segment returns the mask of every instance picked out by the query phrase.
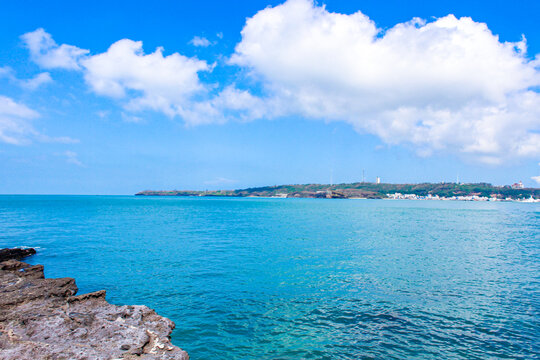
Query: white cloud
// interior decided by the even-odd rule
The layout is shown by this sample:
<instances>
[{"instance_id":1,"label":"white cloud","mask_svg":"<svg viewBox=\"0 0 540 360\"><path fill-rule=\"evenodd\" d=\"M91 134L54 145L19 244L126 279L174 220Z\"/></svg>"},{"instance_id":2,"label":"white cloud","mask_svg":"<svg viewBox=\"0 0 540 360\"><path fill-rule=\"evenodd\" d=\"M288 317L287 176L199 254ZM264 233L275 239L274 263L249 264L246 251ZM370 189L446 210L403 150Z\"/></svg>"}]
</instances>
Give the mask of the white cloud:
<instances>
[{"instance_id":1,"label":"white cloud","mask_svg":"<svg viewBox=\"0 0 540 360\"><path fill-rule=\"evenodd\" d=\"M230 85L218 93L214 96L201 101L194 101L184 108L179 108L177 114L189 125L196 125L216 123L222 124L232 120L245 122L268 117L277 116L281 108L278 104L276 99L264 99L254 96L249 91L237 89L234 85Z\"/></svg>"},{"instance_id":2,"label":"white cloud","mask_svg":"<svg viewBox=\"0 0 540 360\"><path fill-rule=\"evenodd\" d=\"M78 155L76 152L70 151L66 151L61 155L65 156L66 160L67 164L68 163L82 167L85 165L78 159Z\"/></svg>"},{"instance_id":3,"label":"white cloud","mask_svg":"<svg viewBox=\"0 0 540 360\"><path fill-rule=\"evenodd\" d=\"M540 60L531 61L526 57L526 39L514 43L500 42L485 24L475 22L469 18L456 18L450 15L428 23L419 19L397 25L385 31L378 29L372 20L360 12L350 15L332 13L308 0L291 0L279 6L262 10L247 21L230 63L249 69L252 77L261 81L267 97L280 104L282 112L317 119L346 121L359 131L374 134L389 144L410 144L424 154L440 151L450 151L471 156L483 162L497 163L508 156L540 156L540 96L532 88L540 85Z\"/></svg>"},{"instance_id":4,"label":"white cloud","mask_svg":"<svg viewBox=\"0 0 540 360\"><path fill-rule=\"evenodd\" d=\"M84 78L96 94L127 100L125 107L130 110L135 111L146 109L151 109L163 112L170 116L175 116L185 107L190 105L191 98L206 91L206 87L201 83L198 75L199 71L211 71L211 67L204 61L174 53L163 57L163 48L158 48L154 53L144 54L142 47L142 42L124 39L113 43L106 52L89 57L81 62L84 69Z\"/></svg>"},{"instance_id":5,"label":"white cloud","mask_svg":"<svg viewBox=\"0 0 540 360\"><path fill-rule=\"evenodd\" d=\"M121 115L124 120L130 122L139 122L143 119L132 114L147 109L161 112L170 117L180 116L189 125L227 122L231 119L248 120L259 118L270 112L261 110L267 107L265 101L250 94L230 86L215 94L217 85L202 83L199 77L199 72L211 72L214 67L205 61L175 53L167 56L163 56L163 48L157 48L154 53L144 54L142 42L123 39L112 44L106 52L90 56L85 49L84 55L72 57L73 64L72 68L79 69L83 74L86 82L95 93L119 100L127 112ZM56 45L50 34L39 29L23 37L40 37L53 44L52 48L64 48L69 45Z\"/></svg>"},{"instance_id":6,"label":"white cloud","mask_svg":"<svg viewBox=\"0 0 540 360\"><path fill-rule=\"evenodd\" d=\"M193 46L200 47L207 47L213 44L205 37L194 36L192 40L190 42Z\"/></svg>"},{"instance_id":7,"label":"white cloud","mask_svg":"<svg viewBox=\"0 0 540 360\"><path fill-rule=\"evenodd\" d=\"M373 21L360 12L350 15L332 13L308 0L290 0L281 5L262 10L247 21L230 63L248 70L249 78L260 82L263 96L256 96L231 84L209 84L200 80L199 73L212 71L214 65L176 53L164 57L162 47L149 54L144 53L142 43L126 39L115 42L106 52L91 56L88 51L69 45L58 45L42 28L23 36L34 60L44 67L59 67L81 70L87 83L96 94L119 99L128 115L147 109L162 112L171 117L179 116L189 125L226 122L232 120L246 121L292 115L328 121L346 121L358 131L376 135L388 144L409 144L423 157L438 152L458 153L486 163L496 164L513 157L534 157L540 155L540 95L534 89L540 86L540 59L532 60L526 55L526 38L514 43L502 42L484 24L451 15L429 22L419 19L397 25L385 31L378 29ZM202 42L207 39L195 37L191 43Z\"/></svg>"},{"instance_id":8,"label":"white cloud","mask_svg":"<svg viewBox=\"0 0 540 360\"><path fill-rule=\"evenodd\" d=\"M216 179L204 181L204 184L209 185L214 185L212 186L221 185L227 185L237 183L237 180L221 177L217 177Z\"/></svg>"},{"instance_id":9,"label":"white cloud","mask_svg":"<svg viewBox=\"0 0 540 360\"><path fill-rule=\"evenodd\" d=\"M42 27L32 32L27 33L21 36L21 38L30 52L32 60L42 67L50 69L54 68L73 69L71 70L79 69L79 60L83 57L88 54L88 50L82 49L75 46L63 44L59 46L52 38L50 34L46 32Z\"/></svg>"},{"instance_id":10,"label":"white cloud","mask_svg":"<svg viewBox=\"0 0 540 360\"><path fill-rule=\"evenodd\" d=\"M535 176L531 177L532 180L539 184L540 184L540 176ZM540 166L540 163L537 164Z\"/></svg>"},{"instance_id":11,"label":"white cloud","mask_svg":"<svg viewBox=\"0 0 540 360\"><path fill-rule=\"evenodd\" d=\"M5 143L18 145L28 143L28 136L37 133L29 123L29 121L39 116L38 113L24 105L14 101L10 98L0 95L0 141Z\"/></svg>"},{"instance_id":12,"label":"white cloud","mask_svg":"<svg viewBox=\"0 0 540 360\"><path fill-rule=\"evenodd\" d=\"M140 117L130 114L123 113L121 114L123 121L130 123L140 123L144 122L144 119Z\"/></svg>"},{"instance_id":13,"label":"white cloud","mask_svg":"<svg viewBox=\"0 0 540 360\"><path fill-rule=\"evenodd\" d=\"M50 83L52 82L52 78L48 72L38 73L35 77L28 79L22 80L18 80L21 87L31 90L35 90L41 86L45 84Z\"/></svg>"},{"instance_id":14,"label":"white cloud","mask_svg":"<svg viewBox=\"0 0 540 360\"><path fill-rule=\"evenodd\" d=\"M75 144L80 143L80 140L65 136L57 137L53 137L46 135L38 133L36 133L35 136L36 140L43 143L52 143L71 144Z\"/></svg>"},{"instance_id":15,"label":"white cloud","mask_svg":"<svg viewBox=\"0 0 540 360\"><path fill-rule=\"evenodd\" d=\"M16 145L23 145L28 144L33 140L41 142L70 143L76 143L80 141L67 137L51 137L40 133L32 126L31 121L41 115L23 104L19 103L8 97L0 95L0 142Z\"/></svg>"},{"instance_id":16,"label":"white cloud","mask_svg":"<svg viewBox=\"0 0 540 360\"><path fill-rule=\"evenodd\" d=\"M15 73L12 68L8 67L0 67L0 78L4 77L22 88L30 90L35 90L41 86L45 84L50 83L53 81L49 73L45 72L37 74L35 77L28 79L20 79L16 77Z\"/></svg>"}]
</instances>

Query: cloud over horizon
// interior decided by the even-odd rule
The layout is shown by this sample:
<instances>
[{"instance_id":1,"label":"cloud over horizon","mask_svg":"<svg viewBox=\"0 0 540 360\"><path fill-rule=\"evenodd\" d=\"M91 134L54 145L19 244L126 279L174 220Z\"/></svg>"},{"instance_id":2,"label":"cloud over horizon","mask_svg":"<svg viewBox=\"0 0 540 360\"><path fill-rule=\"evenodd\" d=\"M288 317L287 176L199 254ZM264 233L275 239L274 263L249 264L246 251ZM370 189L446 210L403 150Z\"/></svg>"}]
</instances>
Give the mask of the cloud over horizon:
<instances>
[{"instance_id":1,"label":"cloud over horizon","mask_svg":"<svg viewBox=\"0 0 540 360\"><path fill-rule=\"evenodd\" d=\"M216 65L176 52L164 57L162 47L145 55L142 42L125 39L113 43L106 52L93 55L87 50L65 44L59 45L42 28L22 36L33 60L45 69L59 68L81 71L87 84L96 94L117 99L125 110L133 113L149 109L182 119L189 125L270 119L285 116L299 116L309 119L347 122L358 132L372 134L388 144L410 146L422 157L438 152L453 153L485 163L497 164L512 157L540 157L540 95L536 90L540 84L540 60L527 55L526 38L513 42L501 42L484 23L449 15L429 22L416 18L383 31L368 17L359 11L351 15L333 13L309 0L290 0L280 5L263 9L247 20L228 64L239 67L238 75L247 73L247 83L260 85L262 93L239 87L234 83L210 83L201 80L199 73L211 73Z\"/></svg>"},{"instance_id":2,"label":"cloud over horizon","mask_svg":"<svg viewBox=\"0 0 540 360\"><path fill-rule=\"evenodd\" d=\"M419 153L428 155L435 151L447 151L469 155L483 162L496 163L509 156L540 156L540 95L531 89L540 85L539 60L526 59L526 38L514 43L501 43L485 24L475 22L469 18L457 18L451 15L429 22L419 19L397 25L385 31L378 29L373 21L360 12L349 15L328 12L324 6L315 6L311 0L290 0L281 5L262 10L247 21L242 33L242 38L231 58L231 63L249 69L251 76L263 84L268 97L278 98L289 113L315 119L349 122L357 131L376 135L389 144L411 144Z\"/></svg>"}]
</instances>

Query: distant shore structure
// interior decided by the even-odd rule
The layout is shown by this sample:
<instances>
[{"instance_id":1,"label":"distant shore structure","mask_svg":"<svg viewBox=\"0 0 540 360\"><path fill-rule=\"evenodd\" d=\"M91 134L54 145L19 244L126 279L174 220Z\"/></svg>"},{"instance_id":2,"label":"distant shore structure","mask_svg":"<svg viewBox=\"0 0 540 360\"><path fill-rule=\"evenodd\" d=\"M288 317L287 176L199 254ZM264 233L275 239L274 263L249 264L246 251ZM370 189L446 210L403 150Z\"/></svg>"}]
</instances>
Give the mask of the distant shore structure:
<instances>
[{"instance_id":1,"label":"distant shore structure","mask_svg":"<svg viewBox=\"0 0 540 360\"><path fill-rule=\"evenodd\" d=\"M524 189L524 185L523 185L522 181L517 182L519 183L515 183L511 185L511 188L514 189Z\"/></svg>"},{"instance_id":2,"label":"distant shore structure","mask_svg":"<svg viewBox=\"0 0 540 360\"><path fill-rule=\"evenodd\" d=\"M376 179L376 183L379 184L381 183L380 177L377 177Z\"/></svg>"}]
</instances>

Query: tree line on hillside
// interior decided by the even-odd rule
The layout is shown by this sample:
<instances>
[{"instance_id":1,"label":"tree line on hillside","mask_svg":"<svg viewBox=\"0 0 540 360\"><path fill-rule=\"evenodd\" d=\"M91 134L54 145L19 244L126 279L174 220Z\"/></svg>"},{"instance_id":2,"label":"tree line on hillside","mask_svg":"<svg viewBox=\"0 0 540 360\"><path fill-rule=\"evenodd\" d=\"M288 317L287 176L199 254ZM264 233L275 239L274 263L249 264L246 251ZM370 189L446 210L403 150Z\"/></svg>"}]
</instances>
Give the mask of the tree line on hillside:
<instances>
[{"instance_id":1,"label":"tree line on hillside","mask_svg":"<svg viewBox=\"0 0 540 360\"><path fill-rule=\"evenodd\" d=\"M540 189L536 188L515 189L509 186L494 186L488 183L473 183L469 184L447 183L392 184L386 183L379 183L357 182L359 183L339 184L332 185L326 184L306 184L270 186L233 190L199 191L182 190L160 191L147 190L136 194L150 196L223 196L227 197L234 196L238 197L259 196L274 197L278 196L285 197L349 198L353 197L374 198L385 198L387 194L399 193L404 194L413 194L419 196L426 196L431 195L440 197L475 196L520 199L532 197L540 199Z\"/></svg>"}]
</instances>

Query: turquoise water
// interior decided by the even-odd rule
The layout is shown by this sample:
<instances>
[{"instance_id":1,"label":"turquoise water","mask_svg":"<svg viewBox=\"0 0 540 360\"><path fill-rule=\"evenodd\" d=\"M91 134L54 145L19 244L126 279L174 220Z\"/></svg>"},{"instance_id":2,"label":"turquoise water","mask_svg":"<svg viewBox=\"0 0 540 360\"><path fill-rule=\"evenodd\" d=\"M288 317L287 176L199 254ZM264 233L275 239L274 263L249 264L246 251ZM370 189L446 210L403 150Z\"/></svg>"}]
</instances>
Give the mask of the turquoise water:
<instances>
[{"instance_id":1,"label":"turquoise water","mask_svg":"<svg viewBox=\"0 0 540 360\"><path fill-rule=\"evenodd\" d=\"M27 261L44 264L47 277L75 277L81 292L106 289L109 302L120 304L146 304L177 323L172 342L188 351L192 359L478 359L537 359L540 355L540 208L539 204L361 200L174 198L75 196L0 196L0 247L23 246L38 247L38 254Z\"/></svg>"}]
</instances>

